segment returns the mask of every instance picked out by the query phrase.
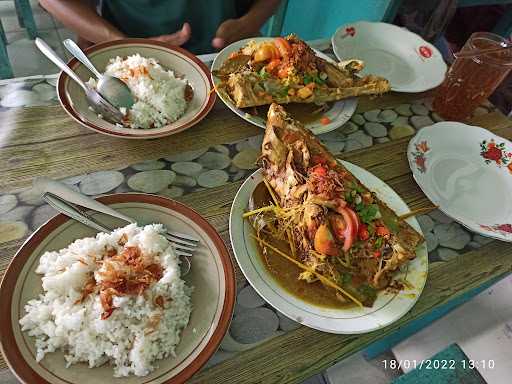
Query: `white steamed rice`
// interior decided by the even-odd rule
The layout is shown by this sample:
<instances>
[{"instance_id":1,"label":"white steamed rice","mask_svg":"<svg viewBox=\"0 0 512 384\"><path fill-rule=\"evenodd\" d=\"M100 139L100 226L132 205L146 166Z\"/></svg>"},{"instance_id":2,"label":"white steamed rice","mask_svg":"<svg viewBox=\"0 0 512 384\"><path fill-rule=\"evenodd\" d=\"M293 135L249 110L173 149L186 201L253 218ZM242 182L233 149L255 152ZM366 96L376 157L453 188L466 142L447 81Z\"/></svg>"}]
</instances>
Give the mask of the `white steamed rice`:
<instances>
[{"instance_id":1,"label":"white steamed rice","mask_svg":"<svg viewBox=\"0 0 512 384\"><path fill-rule=\"evenodd\" d=\"M176 77L173 71L164 69L154 58L146 58L136 54L123 59L119 56L110 60L106 68L105 73L122 79L128 86L137 101L128 111L124 108L120 110L126 115L125 127L133 128L158 128L178 120L185 112L187 105L185 98L185 88L187 81ZM92 78L86 83L92 87L96 87L96 81ZM141 68L145 68L148 72L141 73Z\"/></svg>"},{"instance_id":2,"label":"white steamed rice","mask_svg":"<svg viewBox=\"0 0 512 384\"><path fill-rule=\"evenodd\" d=\"M191 290L180 277L179 261L168 241L162 236L163 226L159 224L138 227L133 223L110 234L100 233L94 238L85 238L77 240L64 249L48 252L42 255L35 273L42 274L43 293L36 299L30 300L25 307L26 315L20 319L21 328L35 338L37 353L36 360L40 361L47 353L62 349L68 366L80 362L86 362L91 367L97 367L108 361L114 366L114 376L125 376L132 374L143 376L155 369L154 361L175 354L175 348L179 342L182 329L188 324L191 308L190 294ZM92 271L97 282L102 279L98 272L100 266L95 261L102 259L107 247L114 247L121 253L123 245L118 244L125 233L128 240L124 246L138 246L144 255L150 255L164 268L161 279L149 286L141 296L114 296L113 303L116 308L106 320L100 320L103 310L98 293L91 294L82 302L77 304L85 283ZM154 332L148 333L148 319L161 314L161 319ZM152 299L160 295L165 299L164 310L155 304Z\"/></svg>"}]
</instances>

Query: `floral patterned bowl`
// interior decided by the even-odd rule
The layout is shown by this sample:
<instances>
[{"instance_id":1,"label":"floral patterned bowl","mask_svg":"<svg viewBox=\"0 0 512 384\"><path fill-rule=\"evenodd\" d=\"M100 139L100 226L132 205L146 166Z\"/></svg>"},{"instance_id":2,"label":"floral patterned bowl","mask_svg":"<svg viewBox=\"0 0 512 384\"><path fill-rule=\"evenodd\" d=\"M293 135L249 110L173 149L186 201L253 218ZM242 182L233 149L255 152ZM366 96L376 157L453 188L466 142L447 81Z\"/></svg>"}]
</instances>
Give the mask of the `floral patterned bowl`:
<instances>
[{"instance_id":1,"label":"floral patterned bowl","mask_svg":"<svg viewBox=\"0 0 512 384\"><path fill-rule=\"evenodd\" d=\"M512 161L512 142L500 137L485 129L456 122L441 122L431 126L422 128L410 142L408 147L407 156L414 178L427 197L445 213L471 230L482 235L506 241L512 241Z\"/></svg>"}]
</instances>

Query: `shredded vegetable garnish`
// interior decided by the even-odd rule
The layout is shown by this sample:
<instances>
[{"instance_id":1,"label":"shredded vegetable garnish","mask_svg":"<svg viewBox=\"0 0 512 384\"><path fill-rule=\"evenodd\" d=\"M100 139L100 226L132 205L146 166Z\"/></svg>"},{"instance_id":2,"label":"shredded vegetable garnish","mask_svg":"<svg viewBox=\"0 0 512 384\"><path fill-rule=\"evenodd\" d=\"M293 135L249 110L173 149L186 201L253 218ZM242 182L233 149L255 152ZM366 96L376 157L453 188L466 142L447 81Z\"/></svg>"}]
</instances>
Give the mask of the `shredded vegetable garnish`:
<instances>
[{"instance_id":1,"label":"shredded vegetable garnish","mask_svg":"<svg viewBox=\"0 0 512 384\"><path fill-rule=\"evenodd\" d=\"M398 217L397 221L405 220L411 217L416 216L420 214L425 214L430 212L440 207L436 205L435 205L431 207L420 208L409 212Z\"/></svg>"},{"instance_id":2,"label":"shredded vegetable garnish","mask_svg":"<svg viewBox=\"0 0 512 384\"><path fill-rule=\"evenodd\" d=\"M292 252L292 256L296 259L296 255L295 246L291 230L289 228L286 230L286 234L289 245ZM279 202L278 202L272 187L270 185L266 179L262 179L276 207L280 208L280 206Z\"/></svg>"},{"instance_id":3,"label":"shredded vegetable garnish","mask_svg":"<svg viewBox=\"0 0 512 384\"><path fill-rule=\"evenodd\" d=\"M340 257L336 257L338 261L342 266L346 268L350 268L350 265Z\"/></svg>"},{"instance_id":4,"label":"shredded vegetable garnish","mask_svg":"<svg viewBox=\"0 0 512 384\"><path fill-rule=\"evenodd\" d=\"M274 211L276 208L275 206L271 205L270 206L266 206L247 212L246 212L241 216L244 218L245 218L261 213L270 211Z\"/></svg>"},{"instance_id":5,"label":"shredded vegetable garnish","mask_svg":"<svg viewBox=\"0 0 512 384\"><path fill-rule=\"evenodd\" d=\"M296 258L295 246L291 231L290 229L286 229L288 230L286 232L289 244L292 254L293 258L296 259L297 257Z\"/></svg>"},{"instance_id":6,"label":"shredded vegetable garnish","mask_svg":"<svg viewBox=\"0 0 512 384\"><path fill-rule=\"evenodd\" d=\"M302 269L314 275L323 283L328 286L337 290L346 297L350 299L355 303L362 308L363 304L359 300L349 293L342 288L334 282L311 268L296 260L290 256L270 244L264 240L254 235L250 235L254 238L262 245L266 247L295 264Z\"/></svg>"},{"instance_id":7,"label":"shredded vegetable garnish","mask_svg":"<svg viewBox=\"0 0 512 384\"><path fill-rule=\"evenodd\" d=\"M273 200L275 205L279 207L280 206L278 202L272 187L270 185L266 179L263 179L263 181L268 191L271 196L272 200Z\"/></svg>"},{"instance_id":8,"label":"shredded vegetable garnish","mask_svg":"<svg viewBox=\"0 0 512 384\"><path fill-rule=\"evenodd\" d=\"M397 279L398 282L402 283L405 287L409 289L413 289L415 288L414 285L404 278L400 279Z\"/></svg>"}]
</instances>

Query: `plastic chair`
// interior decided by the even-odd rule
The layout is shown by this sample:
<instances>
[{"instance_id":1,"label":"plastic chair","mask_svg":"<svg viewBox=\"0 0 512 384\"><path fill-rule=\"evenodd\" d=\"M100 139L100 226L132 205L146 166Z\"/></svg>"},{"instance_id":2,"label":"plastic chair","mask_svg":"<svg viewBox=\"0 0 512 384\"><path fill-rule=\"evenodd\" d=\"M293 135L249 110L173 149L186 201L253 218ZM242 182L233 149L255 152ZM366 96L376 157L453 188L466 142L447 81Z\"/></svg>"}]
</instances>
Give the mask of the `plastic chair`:
<instances>
[{"instance_id":1,"label":"plastic chair","mask_svg":"<svg viewBox=\"0 0 512 384\"><path fill-rule=\"evenodd\" d=\"M25 28L30 39L35 39L37 36L37 28L29 0L14 0L15 5L17 14L18 20L20 27Z\"/></svg>"},{"instance_id":2,"label":"plastic chair","mask_svg":"<svg viewBox=\"0 0 512 384\"><path fill-rule=\"evenodd\" d=\"M11 67L7 52L7 42L3 26L0 19L0 79L4 79L13 77L13 73Z\"/></svg>"},{"instance_id":3,"label":"plastic chair","mask_svg":"<svg viewBox=\"0 0 512 384\"><path fill-rule=\"evenodd\" d=\"M20 27L25 28L30 39L35 39L37 36L37 28L29 0L14 0L15 7ZM12 78L13 74L7 51L7 41L4 29L0 19L0 79Z\"/></svg>"}]
</instances>

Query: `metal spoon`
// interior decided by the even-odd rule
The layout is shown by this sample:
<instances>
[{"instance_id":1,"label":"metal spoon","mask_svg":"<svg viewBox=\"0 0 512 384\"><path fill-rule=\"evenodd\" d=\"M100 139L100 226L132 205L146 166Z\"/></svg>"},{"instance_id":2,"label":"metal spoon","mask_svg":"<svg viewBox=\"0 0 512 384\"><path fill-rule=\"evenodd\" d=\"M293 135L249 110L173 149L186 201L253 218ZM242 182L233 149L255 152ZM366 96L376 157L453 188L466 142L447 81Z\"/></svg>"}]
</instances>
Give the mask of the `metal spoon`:
<instances>
[{"instance_id":1,"label":"metal spoon","mask_svg":"<svg viewBox=\"0 0 512 384\"><path fill-rule=\"evenodd\" d=\"M118 108L122 107L129 108L134 104L134 98L129 88L123 81L116 77L109 75L100 73L95 67L86 55L74 41L70 39L66 39L63 43L67 50L93 73L98 80L96 88L101 95L112 104Z\"/></svg>"},{"instance_id":2,"label":"metal spoon","mask_svg":"<svg viewBox=\"0 0 512 384\"><path fill-rule=\"evenodd\" d=\"M95 90L88 87L66 64L48 44L43 40L39 38L35 38L35 43L39 50L49 59L75 81L76 81L85 92L90 106L107 121L115 123L122 123L124 115L115 107L106 100Z\"/></svg>"}]
</instances>

